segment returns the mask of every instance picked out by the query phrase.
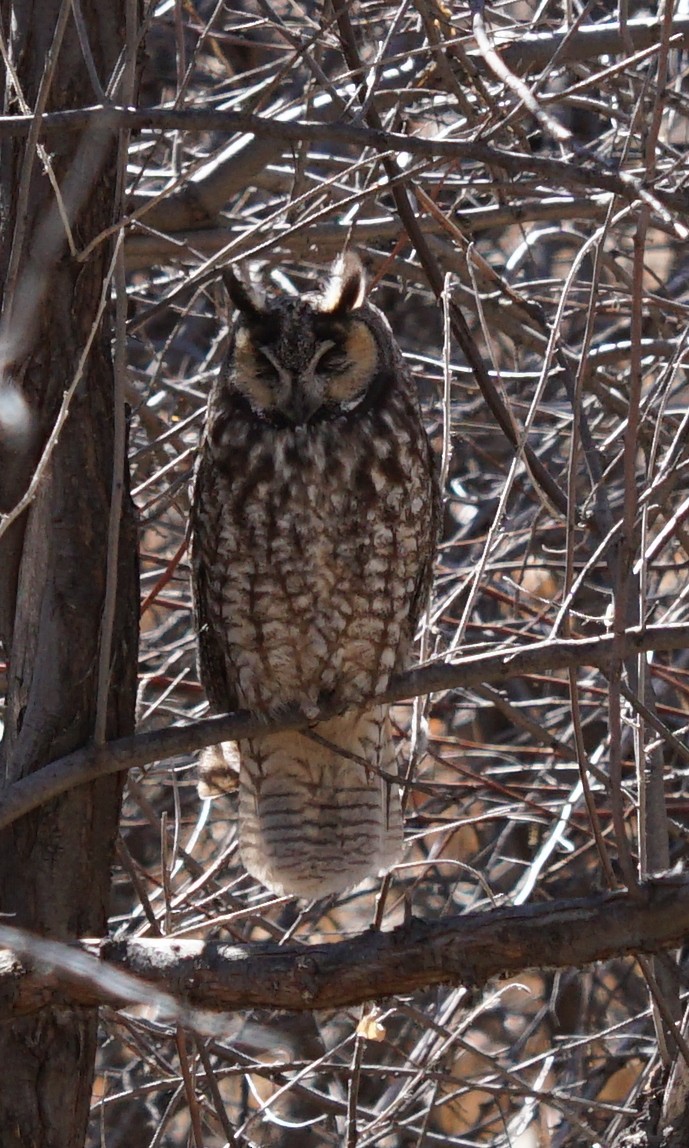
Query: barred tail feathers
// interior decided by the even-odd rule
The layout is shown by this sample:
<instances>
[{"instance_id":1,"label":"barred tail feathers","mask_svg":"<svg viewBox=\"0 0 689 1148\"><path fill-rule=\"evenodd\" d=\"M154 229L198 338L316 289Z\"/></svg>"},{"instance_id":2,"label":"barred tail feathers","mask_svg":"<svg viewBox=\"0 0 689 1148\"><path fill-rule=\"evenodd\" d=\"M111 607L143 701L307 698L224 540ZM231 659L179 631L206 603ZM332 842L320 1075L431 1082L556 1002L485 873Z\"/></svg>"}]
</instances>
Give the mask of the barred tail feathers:
<instances>
[{"instance_id":1,"label":"barred tail feathers","mask_svg":"<svg viewBox=\"0 0 689 1148\"><path fill-rule=\"evenodd\" d=\"M394 775L398 771L387 705L378 705L362 714L346 714L313 727L316 738L297 732L268 735L259 740L240 742L239 807L240 847L242 859L248 872L276 893L315 898L342 892L397 862L403 845L403 824L398 786L382 778L378 770Z\"/></svg>"}]
</instances>

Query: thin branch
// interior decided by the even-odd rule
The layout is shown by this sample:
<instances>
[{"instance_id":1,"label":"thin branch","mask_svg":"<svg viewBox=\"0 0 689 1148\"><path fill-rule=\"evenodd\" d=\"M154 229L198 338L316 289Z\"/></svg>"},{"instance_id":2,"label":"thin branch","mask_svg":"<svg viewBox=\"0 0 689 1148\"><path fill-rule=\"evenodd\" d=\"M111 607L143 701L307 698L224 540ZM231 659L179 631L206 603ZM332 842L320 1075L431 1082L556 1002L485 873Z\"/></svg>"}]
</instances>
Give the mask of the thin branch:
<instances>
[{"instance_id":1,"label":"thin branch","mask_svg":"<svg viewBox=\"0 0 689 1148\"><path fill-rule=\"evenodd\" d=\"M134 132L145 130L202 132L213 131L250 133L262 139L288 144L304 141L322 144L325 132L332 144L350 144L363 148L370 147L385 152L485 164L518 177L527 172L546 178L551 186L580 186L605 190L631 203L641 199L660 212L667 223L666 211L685 216L689 213L684 193L654 189L652 196L643 184L629 175L603 166L593 153L589 156L590 166L574 165L568 160L557 160L469 141L416 136L340 123L291 122L252 114L225 110L152 108L137 110L120 107L92 107L46 114L41 124L46 137L56 131L84 130L95 119L100 127L114 130L126 128ZM0 116L0 139L26 136L34 119L29 116Z\"/></svg>"}]
</instances>

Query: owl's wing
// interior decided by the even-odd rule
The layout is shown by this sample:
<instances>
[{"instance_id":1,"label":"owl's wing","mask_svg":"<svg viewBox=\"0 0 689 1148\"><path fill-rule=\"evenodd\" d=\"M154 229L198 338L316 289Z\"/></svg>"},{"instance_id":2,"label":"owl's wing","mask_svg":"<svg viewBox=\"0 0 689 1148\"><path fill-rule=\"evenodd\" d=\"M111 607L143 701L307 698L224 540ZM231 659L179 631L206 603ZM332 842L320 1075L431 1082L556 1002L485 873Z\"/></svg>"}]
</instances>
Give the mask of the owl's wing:
<instances>
[{"instance_id":1,"label":"owl's wing","mask_svg":"<svg viewBox=\"0 0 689 1148\"><path fill-rule=\"evenodd\" d=\"M409 631L412 642L420 619L428 604L433 578L435 558L439 539L442 517L442 501L435 461L430 444L426 439L426 461L430 490L430 512L426 519L426 528L423 538L418 539L419 568L413 595L411 600L409 617L410 621Z\"/></svg>"},{"instance_id":2,"label":"owl's wing","mask_svg":"<svg viewBox=\"0 0 689 1148\"><path fill-rule=\"evenodd\" d=\"M236 690L229 674L225 653L224 635L217 630L211 603L216 593L214 571L218 571L224 560L218 549L217 543L220 536L220 520L221 506L217 494L212 468L206 456L201 454L195 477L191 519L192 527L192 592L195 629L198 637L198 664L200 677L212 709L216 712L229 712L238 708Z\"/></svg>"},{"instance_id":3,"label":"owl's wing","mask_svg":"<svg viewBox=\"0 0 689 1148\"><path fill-rule=\"evenodd\" d=\"M207 572L202 565L196 576L195 605L195 624L198 637L198 661L200 677L208 698L212 711L221 713L235 711L238 707L235 689L228 677L227 666L222 644L215 630L208 611L208 591Z\"/></svg>"}]
</instances>

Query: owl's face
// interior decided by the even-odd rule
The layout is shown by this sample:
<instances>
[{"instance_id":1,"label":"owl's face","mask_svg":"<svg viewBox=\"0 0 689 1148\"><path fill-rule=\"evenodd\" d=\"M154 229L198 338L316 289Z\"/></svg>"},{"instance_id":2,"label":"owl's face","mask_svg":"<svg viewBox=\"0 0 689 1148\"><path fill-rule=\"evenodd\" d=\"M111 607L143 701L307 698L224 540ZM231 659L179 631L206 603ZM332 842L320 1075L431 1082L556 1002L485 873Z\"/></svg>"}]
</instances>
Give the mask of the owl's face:
<instances>
[{"instance_id":1,"label":"owl's face","mask_svg":"<svg viewBox=\"0 0 689 1148\"><path fill-rule=\"evenodd\" d=\"M368 315L371 308L364 304L364 277L359 258L348 254L336 264L330 281L322 293L304 298L279 298L262 303L231 275L225 277L228 290L238 312L228 366L227 381L231 389L248 403L254 415L280 426L303 426L353 413L370 399L371 390L382 373L381 351Z\"/></svg>"}]
</instances>

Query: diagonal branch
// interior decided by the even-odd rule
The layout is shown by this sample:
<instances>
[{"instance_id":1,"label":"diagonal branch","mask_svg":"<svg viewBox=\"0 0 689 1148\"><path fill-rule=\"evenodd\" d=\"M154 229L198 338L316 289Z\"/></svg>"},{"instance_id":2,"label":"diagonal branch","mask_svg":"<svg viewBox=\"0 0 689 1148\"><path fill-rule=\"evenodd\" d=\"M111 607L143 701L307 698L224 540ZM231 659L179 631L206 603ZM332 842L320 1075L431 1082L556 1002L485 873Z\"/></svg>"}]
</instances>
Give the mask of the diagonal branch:
<instances>
[{"instance_id":1,"label":"diagonal branch","mask_svg":"<svg viewBox=\"0 0 689 1148\"><path fill-rule=\"evenodd\" d=\"M343 707L331 701L323 704L316 719L309 719L295 707L270 718L243 711L204 719L179 727L175 726L122 738L99 747L87 746L52 762L4 790L0 804L0 830L66 790L105 775L143 766L168 757L186 756L209 745L293 729L300 729L335 716ZM435 662L426 664L393 678L388 689L378 700L391 704L428 694L489 683L499 684L524 675L588 666L605 669L612 657L613 635L604 634L593 638L549 640L465 655L456 662ZM689 624L668 624L628 629L623 637L624 657L648 651L668 652L689 647Z\"/></svg>"}]
</instances>

